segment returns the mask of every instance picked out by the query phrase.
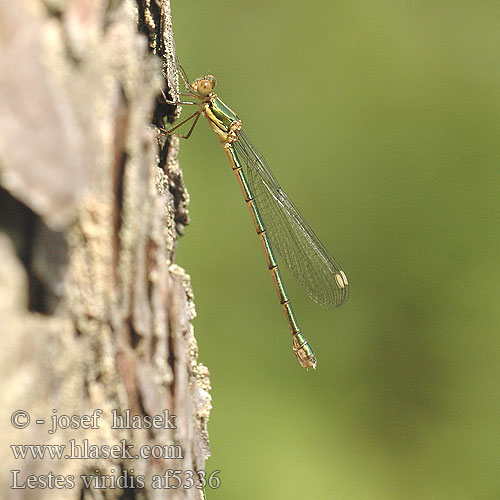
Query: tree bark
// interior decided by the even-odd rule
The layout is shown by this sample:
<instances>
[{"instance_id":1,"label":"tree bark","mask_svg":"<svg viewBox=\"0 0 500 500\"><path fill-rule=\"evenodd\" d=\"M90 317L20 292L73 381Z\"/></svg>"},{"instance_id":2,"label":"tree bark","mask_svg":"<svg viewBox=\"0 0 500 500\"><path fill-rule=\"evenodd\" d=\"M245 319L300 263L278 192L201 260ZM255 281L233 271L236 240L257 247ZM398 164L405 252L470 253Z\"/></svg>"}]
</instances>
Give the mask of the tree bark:
<instances>
[{"instance_id":1,"label":"tree bark","mask_svg":"<svg viewBox=\"0 0 500 500\"><path fill-rule=\"evenodd\" d=\"M169 0L23 0L0 3L0 309L2 403L0 413L5 431L1 435L0 457L3 463L0 487L4 498L169 498L169 499L202 499L202 492L194 486L167 489L164 482L154 481L154 474L165 478L165 470L180 470L183 486L191 472L196 485L196 472L205 471L205 460L210 455L206 426L211 406L209 371L200 363L191 321L195 314L189 275L174 262L177 237L188 222L187 204L189 200L177 159L178 139L163 136L159 130L164 117L173 122L178 110L164 102L160 89L175 99L178 90ZM96 455L88 458L16 458L11 445L66 445L63 455L70 455L70 440L81 446L86 439ZM155 428L137 428L124 422L126 428L113 427L113 415L140 415L142 427L148 426L146 417L156 417ZM108 457L102 445L133 445L130 454ZM64 487L41 488L41 475L62 475ZM86 419L73 419L73 428L63 416L90 416ZM160 445L153 457L148 457L148 446ZM27 487L26 478L31 474L37 487ZM57 416L57 432L49 433Z\"/></svg>"}]
</instances>

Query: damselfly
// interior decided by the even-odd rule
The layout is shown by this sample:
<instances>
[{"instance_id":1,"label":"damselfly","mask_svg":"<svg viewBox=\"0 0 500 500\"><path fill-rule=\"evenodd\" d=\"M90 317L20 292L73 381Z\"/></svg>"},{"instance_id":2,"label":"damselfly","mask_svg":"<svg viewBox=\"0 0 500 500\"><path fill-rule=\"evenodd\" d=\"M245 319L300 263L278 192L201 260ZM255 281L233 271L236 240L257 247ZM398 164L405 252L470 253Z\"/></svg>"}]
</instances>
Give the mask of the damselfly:
<instances>
[{"instance_id":1,"label":"damselfly","mask_svg":"<svg viewBox=\"0 0 500 500\"><path fill-rule=\"evenodd\" d=\"M302 333L295 316L279 270L274 250L285 263L290 271L306 290L311 298L323 306L333 308L341 305L348 296L348 282L345 274L330 253L316 235L278 183L260 152L254 146L243 131L241 121L237 115L217 97L214 91L216 80L212 75L207 75L190 83L184 70L179 65L179 73L187 91L180 94L192 100L175 102L167 100L170 104L198 105L200 109L165 133L171 134L188 122L193 121L188 133L178 137L189 138L200 117L204 116L219 138L240 186L245 201L250 210L256 230L263 247L268 268L273 280L292 335L293 350L301 365L306 368L315 368L316 360L313 350Z\"/></svg>"}]
</instances>

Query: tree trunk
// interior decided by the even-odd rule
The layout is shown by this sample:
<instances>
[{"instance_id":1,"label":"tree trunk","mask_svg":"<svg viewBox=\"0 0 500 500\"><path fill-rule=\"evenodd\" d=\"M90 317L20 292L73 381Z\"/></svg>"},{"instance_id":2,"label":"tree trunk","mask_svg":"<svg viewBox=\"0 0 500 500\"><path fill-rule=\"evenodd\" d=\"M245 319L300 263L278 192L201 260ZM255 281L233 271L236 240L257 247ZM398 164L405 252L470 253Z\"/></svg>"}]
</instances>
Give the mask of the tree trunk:
<instances>
[{"instance_id":1,"label":"tree trunk","mask_svg":"<svg viewBox=\"0 0 500 500\"><path fill-rule=\"evenodd\" d=\"M211 405L208 369L200 364L191 321L195 314L189 275L174 263L177 238L187 221L188 196L177 161L178 139L161 135L162 118L173 121L178 110L166 104L159 90L169 81L163 92L175 98L177 82L169 0L66 0L22 0L0 3L0 279L2 398L0 414L5 425L0 450L3 472L0 487L4 498L107 498L137 498L202 499L195 477L204 469L209 450L206 426ZM24 459L15 456L23 450L10 445L66 445L61 459L35 458L28 452ZM103 445L118 445L110 457ZM130 422L115 418L129 413Z\"/></svg>"}]
</instances>

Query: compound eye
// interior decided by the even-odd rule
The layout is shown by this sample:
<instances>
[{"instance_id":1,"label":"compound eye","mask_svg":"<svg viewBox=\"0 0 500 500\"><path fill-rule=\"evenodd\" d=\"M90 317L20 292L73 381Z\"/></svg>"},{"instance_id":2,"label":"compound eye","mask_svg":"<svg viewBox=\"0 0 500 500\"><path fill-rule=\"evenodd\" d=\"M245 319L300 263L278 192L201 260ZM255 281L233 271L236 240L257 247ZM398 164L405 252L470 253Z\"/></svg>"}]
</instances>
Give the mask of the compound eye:
<instances>
[{"instance_id":1,"label":"compound eye","mask_svg":"<svg viewBox=\"0 0 500 500\"><path fill-rule=\"evenodd\" d=\"M216 78L210 75L206 75L205 77L199 80L198 80L196 88L197 93L202 96L208 96L213 90L216 84Z\"/></svg>"}]
</instances>

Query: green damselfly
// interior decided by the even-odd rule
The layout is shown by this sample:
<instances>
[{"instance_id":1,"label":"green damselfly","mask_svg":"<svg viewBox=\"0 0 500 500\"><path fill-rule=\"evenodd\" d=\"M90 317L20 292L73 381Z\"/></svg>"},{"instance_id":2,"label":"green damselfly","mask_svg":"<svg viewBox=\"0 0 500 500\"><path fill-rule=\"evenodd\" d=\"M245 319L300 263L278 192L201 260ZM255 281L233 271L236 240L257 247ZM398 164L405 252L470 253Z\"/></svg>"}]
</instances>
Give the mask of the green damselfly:
<instances>
[{"instance_id":1,"label":"green damselfly","mask_svg":"<svg viewBox=\"0 0 500 500\"><path fill-rule=\"evenodd\" d=\"M339 306L347 299L349 286L346 276L338 264L310 227L288 196L281 188L262 155L250 141L243 131L239 117L217 97L214 91L216 80L212 75L207 75L190 83L183 68L179 65L179 73L187 91L178 94L192 100L175 102L165 98L169 104L198 105L200 109L165 133L171 134L188 122L193 121L188 133L178 137L189 138L200 117L204 116L219 138L240 186L245 201L250 210L256 231L262 244L268 268L273 280L292 335L293 350L301 365L306 368L316 368L316 360L313 350L302 333L295 316L279 270L274 250L285 263L290 271L306 290L311 298L323 306L333 308Z\"/></svg>"}]
</instances>

